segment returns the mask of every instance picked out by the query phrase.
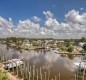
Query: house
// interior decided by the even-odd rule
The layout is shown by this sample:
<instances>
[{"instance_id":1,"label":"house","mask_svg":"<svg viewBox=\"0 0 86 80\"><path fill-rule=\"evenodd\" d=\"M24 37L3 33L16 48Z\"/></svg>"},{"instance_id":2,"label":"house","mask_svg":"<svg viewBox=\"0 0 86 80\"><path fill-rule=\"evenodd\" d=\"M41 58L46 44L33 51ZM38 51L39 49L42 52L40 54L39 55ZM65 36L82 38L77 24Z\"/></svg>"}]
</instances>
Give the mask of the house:
<instances>
[{"instance_id":1,"label":"house","mask_svg":"<svg viewBox=\"0 0 86 80\"><path fill-rule=\"evenodd\" d=\"M64 43L64 41L57 41L60 43Z\"/></svg>"},{"instance_id":2,"label":"house","mask_svg":"<svg viewBox=\"0 0 86 80\"><path fill-rule=\"evenodd\" d=\"M29 47L33 45L30 43L23 43L23 46Z\"/></svg>"},{"instance_id":3,"label":"house","mask_svg":"<svg viewBox=\"0 0 86 80\"><path fill-rule=\"evenodd\" d=\"M86 44L85 42L79 42L79 46L81 47L85 44Z\"/></svg>"},{"instance_id":4,"label":"house","mask_svg":"<svg viewBox=\"0 0 86 80\"><path fill-rule=\"evenodd\" d=\"M23 46L28 47L32 46L32 43L27 40L28 41L24 41L23 44Z\"/></svg>"}]
</instances>

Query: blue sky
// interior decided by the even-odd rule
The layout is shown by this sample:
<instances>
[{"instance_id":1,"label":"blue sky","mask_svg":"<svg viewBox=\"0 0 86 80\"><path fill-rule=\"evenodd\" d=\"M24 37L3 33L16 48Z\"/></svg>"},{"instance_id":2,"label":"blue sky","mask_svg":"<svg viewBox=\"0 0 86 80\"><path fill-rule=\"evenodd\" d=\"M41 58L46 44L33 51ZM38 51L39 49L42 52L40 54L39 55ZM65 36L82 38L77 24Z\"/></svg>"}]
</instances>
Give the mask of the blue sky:
<instances>
[{"instance_id":1,"label":"blue sky","mask_svg":"<svg viewBox=\"0 0 86 80\"><path fill-rule=\"evenodd\" d=\"M59 38L77 38L86 37L86 0L0 0L0 37L9 37L13 36L20 37L39 37Z\"/></svg>"},{"instance_id":2,"label":"blue sky","mask_svg":"<svg viewBox=\"0 0 86 80\"><path fill-rule=\"evenodd\" d=\"M64 19L64 14L65 14L69 11L73 9L78 10L80 10L80 8L84 8L83 12L86 11L85 6L86 8L86 0L0 0L0 16L5 17L3 18L7 18L11 17L14 21L14 23L18 21L19 20L23 20L29 18L33 16L37 16L43 19L44 19L44 15L42 14L44 10L45 11L48 10L54 13L55 17L59 20L57 21L63 21Z\"/></svg>"}]
</instances>

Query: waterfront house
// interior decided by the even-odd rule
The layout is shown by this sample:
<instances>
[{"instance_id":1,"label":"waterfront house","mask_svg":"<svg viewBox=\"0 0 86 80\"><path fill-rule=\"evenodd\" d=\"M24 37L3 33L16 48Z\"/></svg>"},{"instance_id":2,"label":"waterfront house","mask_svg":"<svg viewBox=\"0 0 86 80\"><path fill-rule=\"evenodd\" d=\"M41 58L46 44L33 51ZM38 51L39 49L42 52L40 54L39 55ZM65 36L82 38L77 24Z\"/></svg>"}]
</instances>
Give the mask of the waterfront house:
<instances>
[{"instance_id":1,"label":"waterfront house","mask_svg":"<svg viewBox=\"0 0 86 80\"><path fill-rule=\"evenodd\" d=\"M28 42L23 42L23 46L27 47L31 47L32 45L32 43Z\"/></svg>"},{"instance_id":2,"label":"waterfront house","mask_svg":"<svg viewBox=\"0 0 86 80\"><path fill-rule=\"evenodd\" d=\"M85 42L79 42L79 46L81 47L85 44L86 44Z\"/></svg>"}]
</instances>

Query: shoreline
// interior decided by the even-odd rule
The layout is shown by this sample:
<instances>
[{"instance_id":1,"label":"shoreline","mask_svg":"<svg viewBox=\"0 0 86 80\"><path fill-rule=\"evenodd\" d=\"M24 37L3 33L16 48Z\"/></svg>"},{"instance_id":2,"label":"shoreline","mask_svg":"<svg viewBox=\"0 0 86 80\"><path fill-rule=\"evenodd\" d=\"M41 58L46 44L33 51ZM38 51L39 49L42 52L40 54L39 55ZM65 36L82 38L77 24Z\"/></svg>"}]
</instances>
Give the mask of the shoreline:
<instances>
[{"instance_id":1,"label":"shoreline","mask_svg":"<svg viewBox=\"0 0 86 80\"><path fill-rule=\"evenodd\" d=\"M21 79L20 79L16 76L14 75L10 72L9 72L3 68L3 64L4 63L0 62L0 69L2 72L6 72L7 80L23 80Z\"/></svg>"}]
</instances>

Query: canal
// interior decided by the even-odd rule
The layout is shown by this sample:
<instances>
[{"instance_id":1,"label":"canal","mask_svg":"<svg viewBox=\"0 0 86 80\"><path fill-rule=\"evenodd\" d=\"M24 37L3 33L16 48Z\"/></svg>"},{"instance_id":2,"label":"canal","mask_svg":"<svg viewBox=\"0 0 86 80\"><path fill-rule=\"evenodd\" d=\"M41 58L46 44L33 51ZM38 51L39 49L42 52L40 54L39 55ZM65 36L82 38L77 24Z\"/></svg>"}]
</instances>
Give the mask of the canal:
<instances>
[{"instance_id":1,"label":"canal","mask_svg":"<svg viewBox=\"0 0 86 80\"><path fill-rule=\"evenodd\" d=\"M19 51L13 48L9 48L8 50L6 45L1 45L0 43L0 49L7 55L5 56L10 55L13 57L11 58L23 58L24 61L32 66L32 65L36 65L34 66L38 69L40 69L41 66L42 70L42 73L46 72L47 74L49 70L50 72L50 78L52 79L53 77L53 80L56 75L58 78L59 73L61 77L61 79L59 80L74 80L74 75L76 68L77 67L73 64L76 62L79 62L81 60L80 56L69 55L65 55L57 54L54 52L57 50L52 50L52 49L48 51L43 49L35 50L22 50L22 52Z\"/></svg>"}]
</instances>

